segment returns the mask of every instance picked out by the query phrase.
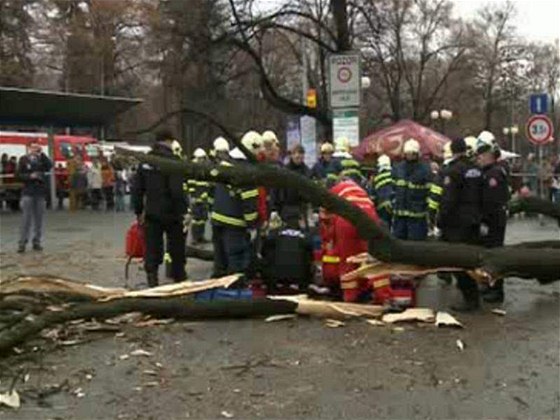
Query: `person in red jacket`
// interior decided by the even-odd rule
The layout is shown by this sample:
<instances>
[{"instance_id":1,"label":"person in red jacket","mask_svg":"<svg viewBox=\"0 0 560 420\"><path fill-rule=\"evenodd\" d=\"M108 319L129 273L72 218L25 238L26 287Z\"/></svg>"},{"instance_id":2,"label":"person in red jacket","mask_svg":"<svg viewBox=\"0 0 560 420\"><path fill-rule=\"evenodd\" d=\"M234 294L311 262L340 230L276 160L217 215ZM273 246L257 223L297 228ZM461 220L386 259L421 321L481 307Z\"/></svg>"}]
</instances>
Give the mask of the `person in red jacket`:
<instances>
[{"instance_id":1,"label":"person in red jacket","mask_svg":"<svg viewBox=\"0 0 560 420\"><path fill-rule=\"evenodd\" d=\"M337 278L343 293L343 299L347 302L355 302L365 293L373 289L375 303L382 304L391 299L392 294L388 276L372 278L363 278L346 282L340 281L343 275L355 270L358 265L347 262L347 258L368 251L368 243L360 237L357 230L352 224L342 217L337 215L330 215L329 218L323 218L324 223L321 230L323 242L323 273L327 284L331 283ZM332 193L349 201L363 211L376 223L381 224L374 205L366 191L353 181L347 180L337 184L330 189Z\"/></svg>"}]
</instances>

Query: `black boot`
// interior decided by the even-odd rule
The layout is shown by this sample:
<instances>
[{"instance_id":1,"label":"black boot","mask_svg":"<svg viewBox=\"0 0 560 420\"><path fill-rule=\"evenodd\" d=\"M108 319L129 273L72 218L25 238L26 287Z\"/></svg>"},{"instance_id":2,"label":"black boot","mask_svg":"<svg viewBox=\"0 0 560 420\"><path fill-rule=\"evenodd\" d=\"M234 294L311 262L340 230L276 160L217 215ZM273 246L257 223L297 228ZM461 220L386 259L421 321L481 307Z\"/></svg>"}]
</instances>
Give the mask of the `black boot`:
<instances>
[{"instance_id":1,"label":"black boot","mask_svg":"<svg viewBox=\"0 0 560 420\"><path fill-rule=\"evenodd\" d=\"M157 287L159 283L158 278L158 273L156 272L147 272L147 279L148 285L150 288L153 287Z\"/></svg>"},{"instance_id":2,"label":"black boot","mask_svg":"<svg viewBox=\"0 0 560 420\"><path fill-rule=\"evenodd\" d=\"M478 293L478 289L471 290L466 290L462 291L463 295L463 300L461 303L450 306L453 311L464 313L470 312L474 312L480 309L480 301Z\"/></svg>"}]
</instances>

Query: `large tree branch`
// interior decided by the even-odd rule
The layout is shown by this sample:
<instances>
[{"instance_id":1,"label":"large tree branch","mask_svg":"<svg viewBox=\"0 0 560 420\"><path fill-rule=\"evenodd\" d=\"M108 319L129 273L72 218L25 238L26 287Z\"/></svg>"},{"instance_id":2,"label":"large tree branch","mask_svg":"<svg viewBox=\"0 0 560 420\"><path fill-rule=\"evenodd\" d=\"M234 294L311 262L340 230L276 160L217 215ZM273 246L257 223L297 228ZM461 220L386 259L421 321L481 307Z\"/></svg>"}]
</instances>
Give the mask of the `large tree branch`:
<instances>
[{"instance_id":1,"label":"large tree branch","mask_svg":"<svg viewBox=\"0 0 560 420\"><path fill-rule=\"evenodd\" d=\"M330 212L340 215L352 223L363 238L369 241L369 250L371 254L382 261L403 263L429 267L459 267L465 269L482 269L493 277L516 276L538 280L543 283L560 279L560 249L548 248L533 249L507 246L502 248L487 249L476 246L449 243L404 241L394 238L382 227L373 222L367 215L347 201L332 194L323 187L291 171L265 164L226 167L188 163L183 163L154 156L123 150L122 153L134 156L140 160L160 167L163 171L184 173L189 178L239 185L259 185L275 188L291 188L297 190L312 204L326 208Z\"/></svg>"}]
</instances>

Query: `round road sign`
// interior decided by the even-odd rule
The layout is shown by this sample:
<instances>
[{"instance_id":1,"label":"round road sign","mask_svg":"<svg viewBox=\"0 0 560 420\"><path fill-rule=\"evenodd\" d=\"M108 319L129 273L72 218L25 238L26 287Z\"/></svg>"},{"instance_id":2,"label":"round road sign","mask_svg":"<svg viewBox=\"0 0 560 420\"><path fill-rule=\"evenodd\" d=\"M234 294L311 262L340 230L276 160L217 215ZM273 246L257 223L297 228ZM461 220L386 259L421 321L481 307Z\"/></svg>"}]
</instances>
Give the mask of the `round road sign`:
<instances>
[{"instance_id":1,"label":"round road sign","mask_svg":"<svg viewBox=\"0 0 560 420\"><path fill-rule=\"evenodd\" d=\"M337 76L338 80L342 83L346 83L350 81L352 77L352 72L350 68L345 66L339 68Z\"/></svg>"},{"instance_id":2,"label":"round road sign","mask_svg":"<svg viewBox=\"0 0 560 420\"><path fill-rule=\"evenodd\" d=\"M546 143L552 140L553 136L553 125L550 119L545 115L534 115L528 119L526 127L526 133L528 140L537 145L541 145Z\"/></svg>"}]
</instances>

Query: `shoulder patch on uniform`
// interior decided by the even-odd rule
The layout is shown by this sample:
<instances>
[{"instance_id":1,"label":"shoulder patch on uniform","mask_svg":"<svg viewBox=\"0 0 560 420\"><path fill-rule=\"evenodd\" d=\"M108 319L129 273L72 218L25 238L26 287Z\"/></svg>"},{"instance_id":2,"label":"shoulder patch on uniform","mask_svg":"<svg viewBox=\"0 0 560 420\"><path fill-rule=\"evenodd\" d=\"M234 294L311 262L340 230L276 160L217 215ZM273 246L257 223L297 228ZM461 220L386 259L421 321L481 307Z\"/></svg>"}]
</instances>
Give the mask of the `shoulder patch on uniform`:
<instances>
[{"instance_id":1,"label":"shoulder patch on uniform","mask_svg":"<svg viewBox=\"0 0 560 420\"><path fill-rule=\"evenodd\" d=\"M445 176L444 181L444 185L449 185L451 182L451 178L449 176Z\"/></svg>"},{"instance_id":2,"label":"shoulder patch on uniform","mask_svg":"<svg viewBox=\"0 0 560 420\"><path fill-rule=\"evenodd\" d=\"M465 174L465 178L476 178L481 177L481 172L479 169L475 168L470 168Z\"/></svg>"},{"instance_id":3,"label":"shoulder patch on uniform","mask_svg":"<svg viewBox=\"0 0 560 420\"><path fill-rule=\"evenodd\" d=\"M498 181L493 177L489 179L488 183L490 187L496 187L498 185Z\"/></svg>"},{"instance_id":4,"label":"shoulder patch on uniform","mask_svg":"<svg viewBox=\"0 0 560 420\"><path fill-rule=\"evenodd\" d=\"M153 169L151 165L147 163L143 163L142 166L143 169L149 170Z\"/></svg>"}]
</instances>

